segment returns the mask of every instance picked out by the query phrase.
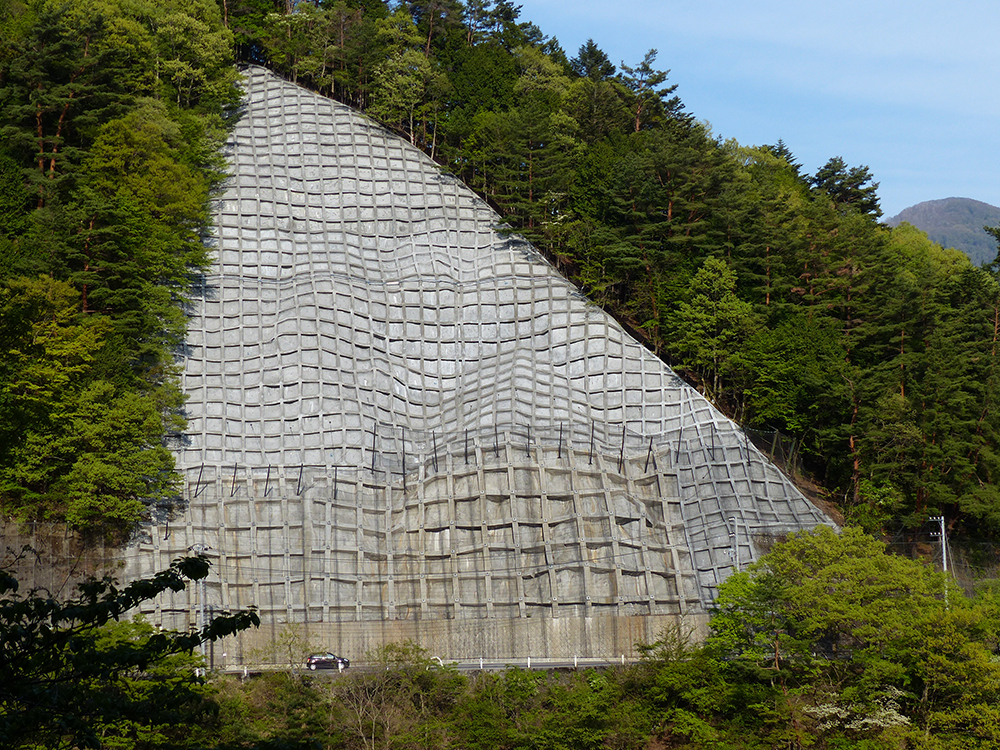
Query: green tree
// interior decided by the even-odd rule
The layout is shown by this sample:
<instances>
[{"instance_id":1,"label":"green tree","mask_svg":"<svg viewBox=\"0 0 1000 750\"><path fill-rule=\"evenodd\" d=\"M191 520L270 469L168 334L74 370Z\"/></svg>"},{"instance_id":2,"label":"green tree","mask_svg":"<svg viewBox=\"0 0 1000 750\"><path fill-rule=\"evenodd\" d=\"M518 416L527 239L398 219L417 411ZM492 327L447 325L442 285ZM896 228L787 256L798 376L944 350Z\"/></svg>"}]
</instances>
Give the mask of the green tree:
<instances>
[{"instance_id":1,"label":"green tree","mask_svg":"<svg viewBox=\"0 0 1000 750\"><path fill-rule=\"evenodd\" d=\"M88 130L95 118L122 105L120 93L111 87L101 85L104 79L100 56L91 52L91 43L100 33L104 17L95 14L86 19L76 19L69 6L54 7L42 5L33 24L15 45L0 87L0 110L3 114L0 130L9 153L22 164L35 166L27 174L31 177L39 203L52 199L66 178L71 177L88 140Z\"/></svg>"},{"instance_id":2,"label":"green tree","mask_svg":"<svg viewBox=\"0 0 1000 750\"><path fill-rule=\"evenodd\" d=\"M76 598L60 602L36 590L20 595L18 582L7 570L0 572L0 662L4 678L0 686L0 742L6 748L65 747L99 748L112 745L112 737L169 732L168 726L199 710L201 690L189 662L174 660L175 655L190 654L196 646L260 624L254 610L218 615L199 632L185 633L157 631L143 624L107 628L137 606L167 591L183 591L188 581L203 579L210 569L206 557L179 558L166 570L120 588L111 578L84 581Z\"/></svg>"},{"instance_id":3,"label":"green tree","mask_svg":"<svg viewBox=\"0 0 1000 750\"><path fill-rule=\"evenodd\" d=\"M78 295L68 284L43 276L36 279L14 279L0 291L0 308L2 312L0 334L5 355L0 362L0 410L3 416L0 431L0 488L6 512L30 518L65 512L64 501L53 507L46 507L50 490L66 473L79 454L74 451L65 452L64 441L76 438L65 433L68 427L67 415L75 411L90 381L93 362L104 345L109 326L105 318L84 319L77 310Z\"/></svg>"},{"instance_id":4,"label":"green tree","mask_svg":"<svg viewBox=\"0 0 1000 750\"><path fill-rule=\"evenodd\" d=\"M517 76L516 62L510 52L493 39L486 39L472 46L464 45L450 51L440 64L447 69L450 91L439 124L441 135L440 153L447 164L467 184L486 198L492 191L485 185L493 179L492 157L484 157L487 152L505 151L507 141L494 142L492 136L483 137L482 124L485 119L502 117L516 103L513 91ZM482 169L487 169L487 175L480 174Z\"/></svg>"},{"instance_id":5,"label":"green tree","mask_svg":"<svg viewBox=\"0 0 1000 750\"><path fill-rule=\"evenodd\" d=\"M781 138L775 144L761 147L777 158L783 160L797 178L801 178L801 172L802 164L798 162L791 151Z\"/></svg>"},{"instance_id":6,"label":"green tree","mask_svg":"<svg viewBox=\"0 0 1000 750\"><path fill-rule=\"evenodd\" d=\"M0 153L0 241L14 238L22 234L27 229L27 218L30 208L31 195L26 185L23 173L16 161Z\"/></svg>"},{"instance_id":7,"label":"green tree","mask_svg":"<svg viewBox=\"0 0 1000 750\"><path fill-rule=\"evenodd\" d=\"M969 599L948 578L920 562L888 554L884 544L850 526L839 533L825 526L792 535L743 572L732 575L721 587L712 620L711 645L741 661L768 668L783 685L782 700L794 695L801 708L797 731L855 739L900 737L914 729L911 739L934 734L944 743L955 739L979 717L981 735L993 739L991 702L997 699L1000 669L991 655L988 609Z\"/></svg>"},{"instance_id":8,"label":"green tree","mask_svg":"<svg viewBox=\"0 0 1000 750\"><path fill-rule=\"evenodd\" d=\"M1000 224L996 227L983 226L983 228L987 233L994 237L998 245L998 248L1000 248ZM996 270L997 262L995 259L992 265L995 273Z\"/></svg>"},{"instance_id":9,"label":"green tree","mask_svg":"<svg viewBox=\"0 0 1000 750\"><path fill-rule=\"evenodd\" d=\"M177 429L175 415L181 403L178 389L170 383L167 344L180 335L179 320L165 340L161 330L175 311L162 299L161 317L155 318L155 280L145 278L123 298L104 294L105 288L84 278L83 288L92 292L88 309L80 310L81 295L66 283L44 276L10 280L2 295L5 320L2 336L7 346L0 370L0 409L5 415L5 428L0 434L2 492L5 509L22 517L67 519L81 529L97 524L117 533L125 530L145 508L145 503L171 495L174 475L171 454L161 445L165 429ZM128 265L120 264L98 280L115 278ZM144 271L157 270L152 262Z\"/></svg>"},{"instance_id":10,"label":"green tree","mask_svg":"<svg viewBox=\"0 0 1000 750\"><path fill-rule=\"evenodd\" d=\"M677 84L664 86L670 71L660 71L652 68L658 53L656 49L650 49L642 60L634 69L622 63L620 77L623 84L633 94L634 131L638 132L643 128L666 117L680 117L683 108L679 97L670 95L677 89Z\"/></svg>"},{"instance_id":11,"label":"green tree","mask_svg":"<svg viewBox=\"0 0 1000 750\"><path fill-rule=\"evenodd\" d=\"M508 176L513 182L513 201L521 226L530 240L545 236L547 245L557 242L554 232L564 214L572 175L570 161L576 145L572 122L562 112L561 105L570 83L562 68L550 57L534 47L524 46L515 50L515 58L521 71L514 87L514 93L520 103L512 113L514 133L512 159L508 162L510 169Z\"/></svg>"},{"instance_id":12,"label":"green tree","mask_svg":"<svg viewBox=\"0 0 1000 750\"><path fill-rule=\"evenodd\" d=\"M182 309L192 278L203 269L207 256L203 241L210 192L222 178L221 144L229 108L236 103L236 72L231 63L231 37L214 2L71 0L65 3L30 0L14 19L5 3L1 22L14 33L4 41L0 73L0 129L5 143L0 168L0 211L4 212L2 305L8 315L1 334L7 346L0 360L0 410L9 421L0 431L0 500L5 511L22 519L66 519L83 529L94 523L112 523L114 534L123 533L150 502L159 502L172 492L172 459L163 446L164 433L177 429L180 402L172 349L183 337L185 317Z\"/></svg>"},{"instance_id":13,"label":"green tree","mask_svg":"<svg viewBox=\"0 0 1000 750\"><path fill-rule=\"evenodd\" d=\"M432 45L436 37L447 36L449 32L459 28L464 16L462 4L456 0L409 0L408 6L415 23L426 38L424 49L425 58L431 59Z\"/></svg>"},{"instance_id":14,"label":"green tree","mask_svg":"<svg viewBox=\"0 0 1000 750\"><path fill-rule=\"evenodd\" d=\"M272 13L278 13L286 10L287 3L283 0L220 0L223 25L232 32L236 56L239 60L259 64L265 62L262 41L266 35L267 17Z\"/></svg>"},{"instance_id":15,"label":"green tree","mask_svg":"<svg viewBox=\"0 0 1000 750\"><path fill-rule=\"evenodd\" d=\"M820 194L827 196L840 210L853 210L875 218L881 217L882 213L877 195L878 182L874 182L872 173L867 166L849 167L841 157L837 156L830 159L811 179L811 183Z\"/></svg>"},{"instance_id":16,"label":"green tree","mask_svg":"<svg viewBox=\"0 0 1000 750\"><path fill-rule=\"evenodd\" d=\"M409 745L423 747L446 744L447 729L439 719L455 705L466 684L465 679L449 668L441 668L427 655L427 651L409 640L397 643L388 643L367 653L364 661L373 665L374 669L351 678L338 681L332 691L335 698L347 708L350 732L368 750L391 747L395 741Z\"/></svg>"},{"instance_id":17,"label":"green tree","mask_svg":"<svg viewBox=\"0 0 1000 750\"><path fill-rule=\"evenodd\" d=\"M861 275L866 278L853 315L859 324L850 329L850 358L858 368L857 437L855 442L860 478L901 491L900 518L918 526L929 512L953 513L965 501L967 512L975 507L981 521L987 521L996 500L988 489L993 475L994 405L990 384L995 376L996 281L987 273L973 267L961 253L942 249L913 227L901 227L888 234L865 260Z\"/></svg>"},{"instance_id":18,"label":"green tree","mask_svg":"<svg viewBox=\"0 0 1000 750\"><path fill-rule=\"evenodd\" d=\"M428 125L428 120L434 120L440 97L448 86L446 76L436 70L427 55L419 51L420 34L406 10L400 7L393 15L378 22L379 34L386 44L387 54L374 70L375 89L369 112L385 123L405 133L412 144L416 145L419 133L418 123L423 123L423 142L427 141L427 134L434 131L433 124ZM432 136L432 143L436 145L436 137Z\"/></svg>"},{"instance_id":19,"label":"green tree","mask_svg":"<svg viewBox=\"0 0 1000 750\"><path fill-rule=\"evenodd\" d=\"M846 373L842 343L835 326L830 320L810 318L798 311L793 310L768 326L760 326L746 339L742 363L745 368L742 383L742 411L746 423L771 426L809 440L815 440L814 430L819 425L843 421L849 407L844 388ZM821 452L820 446L814 446L815 453Z\"/></svg>"},{"instance_id":20,"label":"green tree","mask_svg":"<svg viewBox=\"0 0 1000 750\"><path fill-rule=\"evenodd\" d=\"M169 355L168 349L180 342L185 322L178 301L184 299L193 274L203 269L208 257L199 232L206 223L210 181L204 173L186 166L178 152L182 133L159 102L145 100L125 117L105 123L86 159L77 201L68 208L76 222L76 233L68 241L64 256L69 277L81 290L84 311L96 310L112 316L121 340L132 344L131 356L140 371L143 366L161 367Z\"/></svg>"},{"instance_id":21,"label":"green tree","mask_svg":"<svg viewBox=\"0 0 1000 750\"><path fill-rule=\"evenodd\" d=\"M178 108L193 109L216 116L219 109L235 106L238 102L236 87L238 74L232 64L233 38L229 30L223 25L218 6L213 0L156 0L154 30L157 42L156 74L158 79L165 89L162 93L163 98L176 104Z\"/></svg>"},{"instance_id":22,"label":"green tree","mask_svg":"<svg viewBox=\"0 0 1000 750\"><path fill-rule=\"evenodd\" d=\"M594 82L606 80L614 76L616 69L607 56L595 43L592 39L588 39L580 48L576 57L570 61L571 66L576 74L581 77L587 78Z\"/></svg>"},{"instance_id":23,"label":"green tree","mask_svg":"<svg viewBox=\"0 0 1000 750\"><path fill-rule=\"evenodd\" d=\"M671 350L685 366L698 373L706 395L714 401L721 400L723 380L737 369L745 359L743 351L744 343L760 325L751 304L739 299L736 293L737 277L725 261L709 256L692 280L688 299L680 303L673 317L673 331L669 339Z\"/></svg>"},{"instance_id":24,"label":"green tree","mask_svg":"<svg viewBox=\"0 0 1000 750\"><path fill-rule=\"evenodd\" d=\"M565 108L577 122L579 135L586 142L591 143L614 132L626 132L630 124L631 114L627 101L629 97L627 89L615 78L616 68L591 38L580 48L576 57L570 61L570 66L578 77L573 83L566 95Z\"/></svg>"},{"instance_id":25,"label":"green tree","mask_svg":"<svg viewBox=\"0 0 1000 750\"><path fill-rule=\"evenodd\" d=\"M305 61L313 50L310 44L310 33L319 19L322 12L319 8L306 3L300 11L292 13L274 12L266 15L263 36L265 48L274 65L288 73L292 81L297 83L303 68L308 70L315 66Z\"/></svg>"},{"instance_id":26,"label":"green tree","mask_svg":"<svg viewBox=\"0 0 1000 750\"><path fill-rule=\"evenodd\" d=\"M654 643L641 646L643 661L640 668L647 699L656 711L658 735L669 743L684 742L706 747L722 746L725 732L718 719L731 710L736 689L727 678L722 665L712 652L699 643L693 630L681 623L666 627Z\"/></svg>"},{"instance_id":27,"label":"green tree","mask_svg":"<svg viewBox=\"0 0 1000 750\"><path fill-rule=\"evenodd\" d=\"M514 668L498 674L484 674L477 677L473 685L473 693L459 703L455 722L470 742L473 750L486 750L497 747L513 747L529 745L531 733L539 722L539 708L545 697L543 688L544 674Z\"/></svg>"}]
</instances>

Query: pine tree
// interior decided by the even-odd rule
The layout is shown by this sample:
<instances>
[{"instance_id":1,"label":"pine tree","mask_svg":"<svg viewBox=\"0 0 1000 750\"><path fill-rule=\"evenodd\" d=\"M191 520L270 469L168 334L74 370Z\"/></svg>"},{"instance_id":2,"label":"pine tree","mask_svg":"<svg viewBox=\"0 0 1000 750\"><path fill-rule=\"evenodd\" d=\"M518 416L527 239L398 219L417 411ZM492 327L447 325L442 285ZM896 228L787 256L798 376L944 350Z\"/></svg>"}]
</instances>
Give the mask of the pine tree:
<instances>
[{"instance_id":1,"label":"pine tree","mask_svg":"<svg viewBox=\"0 0 1000 750\"><path fill-rule=\"evenodd\" d=\"M616 74L616 68L607 56L595 43L593 39L589 39L580 48L576 57L571 60L570 64L573 70L578 76L586 78L595 83L608 80Z\"/></svg>"},{"instance_id":2,"label":"pine tree","mask_svg":"<svg viewBox=\"0 0 1000 750\"><path fill-rule=\"evenodd\" d=\"M853 210L877 219L882 213L877 195L879 183L874 181L868 166L848 167L840 156L831 158L812 178L811 182L818 193L830 199L839 210Z\"/></svg>"},{"instance_id":3,"label":"pine tree","mask_svg":"<svg viewBox=\"0 0 1000 750\"><path fill-rule=\"evenodd\" d=\"M670 70L662 71L653 68L657 53L657 49L650 49L646 54L643 60L634 68L621 64L620 80L633 95L634 128L635 132L655 122L659 122L666 118L677 118L682 115L683 107L678 96L670 96L677 90L677 84L663 86L667 79Z\"/></svg>"}]
</instances>

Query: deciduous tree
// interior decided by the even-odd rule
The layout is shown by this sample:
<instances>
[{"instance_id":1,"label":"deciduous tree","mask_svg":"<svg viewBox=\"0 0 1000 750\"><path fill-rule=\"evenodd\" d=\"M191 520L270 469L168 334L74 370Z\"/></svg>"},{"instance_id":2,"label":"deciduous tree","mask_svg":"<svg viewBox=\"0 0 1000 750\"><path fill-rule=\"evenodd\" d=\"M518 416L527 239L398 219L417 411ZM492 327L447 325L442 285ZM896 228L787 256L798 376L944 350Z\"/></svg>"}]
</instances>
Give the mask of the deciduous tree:
<instances>
[{"instance_id":1,"label":"deciduous tree","mask_svg":"<svg viewBox=\"0 0 1000 750\"><path fill-rule=\"evenodd\" d=\"M167 570L121 587L110 578L88 580L79 586L77 597L61 602L38 590L20 594L18 581L6 570L0 571L0 672L0 742L6 748L67 747L102 748L116 736L124 740L138 732L149 733L168 731L185 709L198 710L199 685L189 662L170 661L176 655L189 654L198 645L260 624L254 610L218 615L199 632L186 633L159 631L142 624L108 628L139 605L167 591L182 591L189 581L203 579L210 570L206 557L180 558Z\"/></svg>"}]
</instances>

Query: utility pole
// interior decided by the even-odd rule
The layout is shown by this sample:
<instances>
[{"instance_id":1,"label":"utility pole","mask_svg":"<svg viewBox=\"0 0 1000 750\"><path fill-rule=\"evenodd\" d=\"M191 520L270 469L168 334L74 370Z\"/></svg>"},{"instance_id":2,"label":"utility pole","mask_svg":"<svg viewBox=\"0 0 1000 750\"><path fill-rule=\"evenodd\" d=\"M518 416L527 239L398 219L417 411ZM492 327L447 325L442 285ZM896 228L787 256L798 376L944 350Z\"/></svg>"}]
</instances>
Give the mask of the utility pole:
<instances>
[{"instance_id":1,"label":"utility pole","mask_svg":"<svg viewBox=\"0 0 1000 750\"><path fill-rule=\"evenodd\" d=\"M942 559L943 572L948 573L947 546L946 539L945 520L943 515L927 519L933 522L935 521L939 523L939 532L932 532L932 535L939 535L941 539Z\"/></svg>"},{"instance_id":2,"label":"utility pole","mask_svg":"<svg viewBox=\"0 0 1000 750\"><path fill-rule=\"evenodd\" d=\"M739 546L738 533L737 518L734 516L729 518L731 525L730 538L731 550L731 554L736 572L740 572Z\"/></svg>"},{"instance_id":3,"label":"utility pole","mask_svg":"<svg viewBox=\"0 0 1000 750\"><path fill-rule=\"evenodd\" d=\"M198 580L199 602L197 628L199 633L203 631L206 625L205 611L206 607L206 578ZM200 542L189 546L188 550L194 552L195 554L202 555L212 548L206 544ZM200 645L200 651L203 658L206 656L206 649L204 641Z\"/></svg>"},{"instance_id":4,"label":"utility pole","mask_svg":"<svg viewBox=\"0 0 1000 750\"><path fill-rule=\"evenodd\" d=\"M947 574L948 570L946 532L944 515L929 518L930 521L937 521L939 524L939 532L930 532L934 535L939 535L941 539L942 555L942 564L944 573ZM945 582L944 599L946 610L948 607L948 599L947 580Z\"/></svg>"}]
</instances>

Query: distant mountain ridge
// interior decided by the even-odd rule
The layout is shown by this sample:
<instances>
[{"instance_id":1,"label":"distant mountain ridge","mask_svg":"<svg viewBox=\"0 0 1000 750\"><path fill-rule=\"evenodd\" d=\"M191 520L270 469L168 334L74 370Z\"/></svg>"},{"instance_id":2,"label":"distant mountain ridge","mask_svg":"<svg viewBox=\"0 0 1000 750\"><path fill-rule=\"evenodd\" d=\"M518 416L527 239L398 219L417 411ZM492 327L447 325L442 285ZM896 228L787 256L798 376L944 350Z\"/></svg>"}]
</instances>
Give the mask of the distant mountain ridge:
<instances>
[{"instance_id":1,"label":"distant mountain ridge","mask_svg":"<svg viewBox=\"0 0 1000 750\"><path fill-rule=\"evenodd\" d=\"M983 230L984 226L997 226L1000 222L1000 207L972 199L952 197L944 199L925 201L905 209L895 216L887 220L887 224L893 227L906 222L926 232L931 239L945 247L952 247L964 251L976 266L993 261L997 254L996 241Z\"/></svg>"}]
</instances>

